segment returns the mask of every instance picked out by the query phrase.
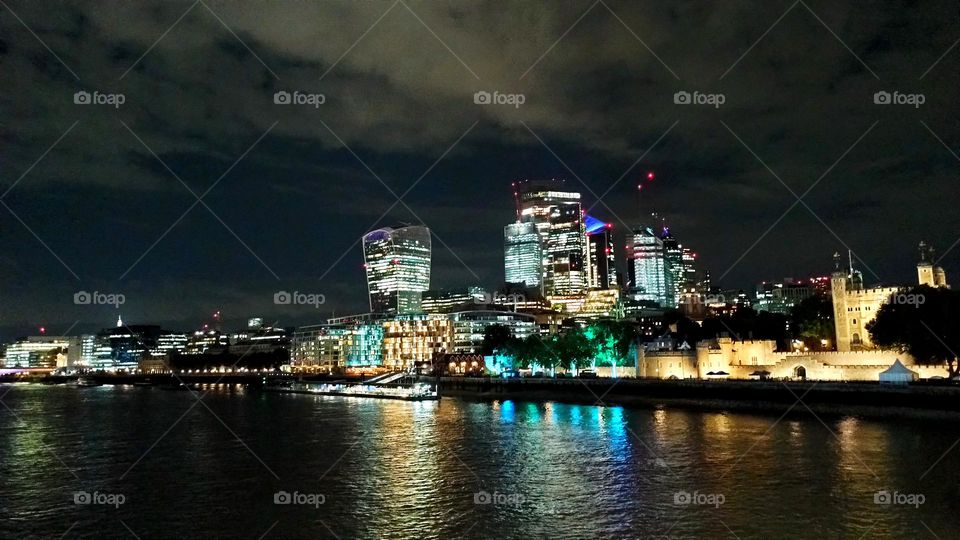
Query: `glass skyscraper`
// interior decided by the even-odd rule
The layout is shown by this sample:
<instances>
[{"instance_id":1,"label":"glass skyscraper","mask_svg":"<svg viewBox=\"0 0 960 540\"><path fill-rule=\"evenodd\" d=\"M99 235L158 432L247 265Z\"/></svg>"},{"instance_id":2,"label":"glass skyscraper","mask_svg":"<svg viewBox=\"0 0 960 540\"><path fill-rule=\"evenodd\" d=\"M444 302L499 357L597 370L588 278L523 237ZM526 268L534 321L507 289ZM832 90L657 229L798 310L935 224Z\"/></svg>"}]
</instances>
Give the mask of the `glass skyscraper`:
<instances>
[{"instance_id":1,"label":"glass skyscraper","mask_svg":"<svg viewBox=\"0 0 960 540\"><path fill-rule=\"evenodd\" d=\"M525 180L514 184L519 220L523 223L533 223L539 233L543 250L542 278L543 290L546 295L558 295L581 294L588 286L587 264L588 258L585 226L580 193L567 190L563 181L553 180Z\"/></svg>"},{"instance_id":2,"label":"glass skyscraper","mask_svg":"<svg viewBox=\"0 0 960 540\"><path fill-rule=\"evenodd\" d=\"M429 289L431 265L431 235L429 229L423 226L406 226L398 228L383 228L367 233L363 238L363 249L371 312L377 313L406 314L420 312L421 293Z\"/></svg>"},{"instance_id":3,"label":"glass skyscraper","mask_svg":"<svg viewBox=\"0 0 960 540\"><path fill-rule=\"evenodd\" d=\"M683 257L683 249L675 237L670 234L670 229L664 226L661 237L663 242L665 257L666 286L667 292L666 296L667 304L663 307L676 307L679 301L680 294L685 280L685 273Z\"/></svg>"},{"instance_id":4,"label":"glass skyscraper","mask_svg":"<svg viewBox=\"0 0 960 540\"><path fill-rule=\"evenodd\" d=\"M543 263L543 252L541 238L535 223L531 222L508 224L504 229L504 257L505 283L523 283L526 288L540 288Z\"/></svg>"},{"instance_id":5,"label":"glass skyscraper","mask_svg":"<svg viewBox=\"0 0 960 540\"><path fill-rule=\"evenodd\" d=\"M616 269L612 231L612 224L603 222L587 215L586 220L586 230L589 252L589 287L595 289L605 289L616 288L617 282Z\"/></svg>"},{"instance_id":6,"label":"glass skyscraper","mask_svg":"<svg viewBox=\"0 0 960 540\"><path fill-rule=\"evenodd\" d=\"M652 302L664 307L670 306L674 296L674 292L668 288L667 277L667 266L663 241L650 227L641 227L629 232L627 239L628 272L631 282L629 294L633 299L643 301Z\"/></svg>"}]
</instances>

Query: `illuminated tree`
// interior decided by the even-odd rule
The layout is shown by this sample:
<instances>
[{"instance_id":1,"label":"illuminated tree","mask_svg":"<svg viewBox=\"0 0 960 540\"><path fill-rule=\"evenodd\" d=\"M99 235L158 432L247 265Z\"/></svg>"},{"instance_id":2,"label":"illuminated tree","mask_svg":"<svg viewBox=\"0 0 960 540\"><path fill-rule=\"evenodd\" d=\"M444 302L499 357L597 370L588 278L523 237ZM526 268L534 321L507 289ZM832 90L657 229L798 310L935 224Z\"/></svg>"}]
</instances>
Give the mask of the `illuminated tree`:
<instances>
[{"instance_id":1,"label":"illuminated tree","mask_svg":"<svg viewBox=\"0 0 960 540\"><path fill-rule=\"evenodd\" d=\"M610 366L614 368L614 376L616 366L628 366L631 347L637 337L636 327L631 322L611 320L602 320L586 329L585 335L593 349L594 365L599 366Z\"/></svg>"}]
</instances>

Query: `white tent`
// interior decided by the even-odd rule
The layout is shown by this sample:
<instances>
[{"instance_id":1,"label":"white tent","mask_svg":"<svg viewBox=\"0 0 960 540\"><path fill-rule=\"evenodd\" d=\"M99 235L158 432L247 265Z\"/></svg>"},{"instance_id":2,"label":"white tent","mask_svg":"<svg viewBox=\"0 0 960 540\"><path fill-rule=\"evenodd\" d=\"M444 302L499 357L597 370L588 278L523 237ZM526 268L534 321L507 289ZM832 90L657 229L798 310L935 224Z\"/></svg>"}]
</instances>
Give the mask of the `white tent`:
<instances>
[{"instance_id":1,"label":"white tent","mask_svg":"<svg viewBox=\"0 0 960 540\"><path fill-rule=\"evenodd\" d=\"M888 369L879 374L879 380L881 384L906 384L919 378L919 374L909 369L903 365L898 358Z\"/></svg>"}]
</instances>

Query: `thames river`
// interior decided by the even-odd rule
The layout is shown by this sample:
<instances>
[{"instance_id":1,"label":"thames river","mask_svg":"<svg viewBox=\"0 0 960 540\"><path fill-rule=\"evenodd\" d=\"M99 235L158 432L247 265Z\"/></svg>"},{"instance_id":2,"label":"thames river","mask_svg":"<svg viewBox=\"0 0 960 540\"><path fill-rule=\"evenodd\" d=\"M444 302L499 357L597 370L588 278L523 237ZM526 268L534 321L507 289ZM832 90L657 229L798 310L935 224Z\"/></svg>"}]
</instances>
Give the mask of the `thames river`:
<instances>
[{"instance_id":1,"label":"thames river","mask_svg":"<svg viewBox=\"0 0 960 540\"><path fill-rule=\"evenodd\" d=\"M224 386L211 388L201 402L192 392L128 386L87 388L0 384L0 538L367 538L371 539L530 538L957 538L960 533L960 424L947 420L874 419L794 413L788 415L610 407L515 401L473 402L453 398L421 403L268 393Z\"/></svg>"}]
</instances>

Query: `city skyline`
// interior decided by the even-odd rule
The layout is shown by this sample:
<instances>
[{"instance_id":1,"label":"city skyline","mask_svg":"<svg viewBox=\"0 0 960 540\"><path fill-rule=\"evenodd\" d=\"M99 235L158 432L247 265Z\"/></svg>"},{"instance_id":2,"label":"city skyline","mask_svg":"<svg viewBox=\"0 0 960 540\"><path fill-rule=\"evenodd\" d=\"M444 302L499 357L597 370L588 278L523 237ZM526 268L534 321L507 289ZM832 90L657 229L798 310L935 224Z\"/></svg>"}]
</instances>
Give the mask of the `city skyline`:
<instances>
[{"instance_id":1,"label":"city skyline","mask_svg":"<svg viewBox=\"0 0 960 540\"><path fill-rule=\"evenodd\" d=\"M924 15L889 24L900 12L841 6L721 6L710 11L639 10L632 5L585 5L549 12L527 7L545 21L534 29L503 23L504 41L479 30L511 18L466 7L471 23L453 32L449 13L432 5L349 6L334 25L317 6L261 14L255 19L316 19L323 41L254 23L249 13L227 4L191 9L171 4L152 10L119 9L113 15L81 5L65 5L65 17L45 18L37 6L9 3L19 18L4 16L2 56L13 74L1 105L11 121L0 127L8 146L0 244L6 254L0 279L8 293L0 311L0 335L11 337L42 326L60 330L115 318L111 307L74 306L71 295L82 290L126 295L126 318L184 324L218 308L241 319L251 313L305 323L318 315L313 307L276 308L270 297L277 289L325 295L324 316L362 311L365 303L358 240L369 230L399 222L422 223L435 232L432 287L496 286L502 278L502 227L513 220L508 183L524 178L563 178L583 194L590 214L614 225L615 247L649 212L658 211L724 287L750 290L758 280L824 274L832 252L854 249L869 282L910 283L914 245L922 238L944 251L943 267L958 268L954 155L960 133L944 121L957 106L948 90L958 78L949 29L924 22L956 20L953 4L930 3ZM425 49L425 56L378 63L371 53L399 39ZM923 105L876 104L876 93L923 94ZM75 103L76 93L124 95L124 103ZM724 95L717 106L682 103L683 93ZM715 29L709 58L701 39L685 39L700 24ZM525 96L508 104L476 102L478 92ZM638 206L635 186L649 170L658 174ZM427 57L433 65L430 77L410 78L411 66ZM502 70L490 65L489 57L512 58ZM609 36L609 45L595 49L595 35ZM604 70L605 78L583 77L594 68ZM773 92L757 92L770 80L777 83ZM274 101L277 92L289 93L291 102ZM508 40L515 54L497 54ZM735 21L718 30L711 20ZM605 68L628 65L628 74Z\"/></svg>"},{"instance_id":2,"label":"city skyline","mask_svg":"<svg viewBox=\"0 0 960 540\"><path fill-rule=\"evenodd\" d=\"M265 313L276 314L278 308L286 313L278 314L276 320L288 328L317 323L339 316L367 313L383 313L390 314L417 313L419 308L411 309L414 299L400 300L409 307L399 310L392 308L386 309L382 307L374 308L373 303L374 294L370 287L372 278L375 282L385 280L390 283L389 287L395 287L397 282L403 281L404 277L387 277L371 278L371 266L362 260L369 256L363 246L376 235L386 236L407 230L424 229L424 234L417 233L426 239L426 259L427 270L425 284L417 282L416 289L437 291L454 290L459 287L435 286L429 281L432 268L432 252L430 244L430 230L426 226L402 223L393 228L385 227L365 233L361 237L362 241L360 247L361 266L358 272L358 276L368 275L351 294L369 297L369 303L360 309L348 310L337 312L336 306L326 306L325 294L294 291L269 292L275 296L258 311L235 313L222 320L236 328L240 328L252 317L259 317ZM632 294L635 300L651 301L660 303L662 308L668 310L673 309L672 304L680 301L680 284L669 281L671 272L665 262L668 255L667 242L677 243L668 226L666 218L656 212L651 212L646 220L638 219L637 223L650 223L644 227L635 227L623 235L623 241L628 247L611 260L615 263L616 272L625 279L628 283L615 283L610 287L624 290L625 297L630 297L628 284L635 280L633 266L634 262L632 251L642 251L631 246L631 239L641 231L654 243L644 249L655 251L660 259L659 267L646 270L648 274L656 274L661 281L659 285L663 290L649 294ZM78 320L68 329L74 331L69 333L57 333L57 328L51 327L46 323L31 325L20 325L24 332L20 334L12 333L1 337L6 340L26 336L65 336L98 332L111 326L99 322ZM166 328L175 328L179 331L191 332L205 328L214 321L221 322L221 306L211 306L215 310L209 319L202 313L195 313L186 318L166 320L150 319L136 319L134 325L139 324L157 325ZM588 250L593 249L589 239L595 235L602 225L604 229L603 236L611 235L613 224L600 222L591 216L585 216L584 224L589 223L594 229L583 229L585 243L584 248ZM754 281L746 287L720 287L724 290L738 290L752 297L756 294L755 287L765 283L769 280L776 281L782 279L790 280L797 279L803 280L804 276L783 276L779 277L765 277ZM299 293L303 296L322 296L324 300L319 304L306 303L299 306L295 300L285 304L276 300L275 295L284 293ZM583 290L607 288L590 285L591 260L587 258L584 262L583 279ZM938 260L936 249L925 241L920 240L921 258L929 257L931 261ZM76 297L80 295L94 296L98 294L102 297L125 296L121 293L107 293L83 290L74 293L73 304L78 305ZM507 278L492 284L479 284L480 289L494 292L511 283ZM872 282L864 277L866 285L900 287L903 283ZM506 278L506 268L502 267L503 262L510 259L507 252L507 245L503 243L503 252L499 254L502 270ZM507 225L504 229L504 241L506 241L506 230L512 226L535 223L526 221L519 221ZM118 321L122 314L121 305L111 306L107 303L106 307L117 313ZM416 267L406 272L406 280L415 280L417 272ZM291 314L289 310L300 310L305 306L313 308L305 314ZM678 271L693 273L693 267L686 264L681 267L674 267ZM709 279L709 267L698 266L697 274L702 278L704 270ZM399 259L394 258L383 261L389 267L398 266ZM687 248L683 248L684 263L690 255L696 256ZM702 290L698 293L705 297L710 292L706 290ZM87 303L98 308L96 299ZM825 277L829 272L825 269L818 274ZM540 245L541 251L546 255L546 249ZM675 289L674 301L669 300ZM111 311L100 310L110 316ZM853 254L848 254L854 264ZM476 282L467 287L477 287ZM547 243L546 236L540 241ZM647 260L646 265L655 264ZM817 276L812 273L805 277ZM695 276L685 276L689 280ZM836 259L836 252L831 259ZM363 290L368 290L364 296ZM411 254L407 259L416 255ZM682 255L678 250L677 255ZM393 302L397 302L395 296ZM411 281L410 286L415 282Z\"/></svg>"}]
</instances>

